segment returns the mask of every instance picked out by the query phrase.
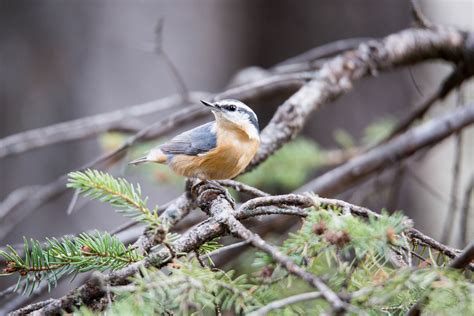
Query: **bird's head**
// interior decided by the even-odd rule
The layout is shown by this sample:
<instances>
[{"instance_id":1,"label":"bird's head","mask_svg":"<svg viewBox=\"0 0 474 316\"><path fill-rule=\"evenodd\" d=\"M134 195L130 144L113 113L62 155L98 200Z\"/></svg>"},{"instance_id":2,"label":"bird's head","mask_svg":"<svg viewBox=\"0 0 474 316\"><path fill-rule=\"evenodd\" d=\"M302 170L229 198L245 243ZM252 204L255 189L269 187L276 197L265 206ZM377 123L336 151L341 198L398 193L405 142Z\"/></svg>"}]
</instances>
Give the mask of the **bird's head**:
<instances>
[{"instance_id":1,"label":"bird's head","mask_svg":"<svg viewBox=\"0 0 474 316\"><path fill-rule=\"evenodd\" d=\"M259 128L257 116L252 109L242 102L234 99L226 99L211 103L206 101L200 101L206 106L210 108L214 115L218 123L229 126L234 126L235 128L239 128L243 130L252 138L259 138Z\"/></svg>"}]
</instances>

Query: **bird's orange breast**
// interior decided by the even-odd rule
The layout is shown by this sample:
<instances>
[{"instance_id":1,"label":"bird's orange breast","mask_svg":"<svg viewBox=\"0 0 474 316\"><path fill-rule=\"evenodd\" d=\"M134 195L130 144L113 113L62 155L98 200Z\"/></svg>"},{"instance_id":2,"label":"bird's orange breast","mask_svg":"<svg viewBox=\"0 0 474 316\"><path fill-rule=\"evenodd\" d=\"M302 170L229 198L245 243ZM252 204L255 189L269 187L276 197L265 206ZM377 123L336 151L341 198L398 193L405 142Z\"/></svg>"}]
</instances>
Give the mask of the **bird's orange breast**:
<instances>
[{"instance_id":1,"label":"bird's orange breast","mask_svg":"<svg viewBox=\"0 0 474 316\"><path fill-rule=\"evenodd\" d=\"M198 156L178 155L174 156L169 166L177 173L184 176L212 180L225 179L229 179L233 178L242 172L250 162L256 153L260 143L259 139L250 138L245 132L239 129L221 129L217 128L217 147L206 153Z\"/></svg>"}]
</instances>

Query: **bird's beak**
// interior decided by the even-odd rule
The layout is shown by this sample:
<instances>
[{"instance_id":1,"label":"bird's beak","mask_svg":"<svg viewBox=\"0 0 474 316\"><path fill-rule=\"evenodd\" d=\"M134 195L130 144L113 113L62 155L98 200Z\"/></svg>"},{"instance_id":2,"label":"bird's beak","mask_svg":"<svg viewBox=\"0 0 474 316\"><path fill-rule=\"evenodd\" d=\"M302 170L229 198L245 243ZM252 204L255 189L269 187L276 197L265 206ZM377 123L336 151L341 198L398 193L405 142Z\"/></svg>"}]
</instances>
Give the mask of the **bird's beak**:
<instances>
[{"instance_id":1,"label":"bird's beak","mask_svg":"<svg viewBox=\"0 0 474 316\"><path fill-rule=\"evenodd\" d=\"M216 111L220 110L220 107L218 105L205 101L201 100L201 101L204 105L208 107L212 110L218 110Z\"/></svg>"}]
</instances>

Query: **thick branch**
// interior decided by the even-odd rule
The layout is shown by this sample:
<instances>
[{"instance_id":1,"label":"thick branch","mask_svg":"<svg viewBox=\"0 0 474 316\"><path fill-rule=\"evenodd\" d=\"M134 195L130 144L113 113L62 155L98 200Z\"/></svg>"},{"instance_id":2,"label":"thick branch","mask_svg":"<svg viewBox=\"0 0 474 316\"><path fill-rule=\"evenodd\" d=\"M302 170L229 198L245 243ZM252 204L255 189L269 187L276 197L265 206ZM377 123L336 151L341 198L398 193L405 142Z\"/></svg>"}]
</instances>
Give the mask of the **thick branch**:
<instances>
[{"instance_id":1,"label":"thick branch","mask_svg":"<svg viewBox=\"0 0 474 316\"><path fill-rule=\"evenodd\" d=\"M374 75L382 71L431 59L442 59L456 63L464 59L467 43L472 44L466 40L465 34L452 28L439 27L435 29L408 29L392 35L378 41L371 41L360 45L358 49L344 53L331 59L323 65L321 69L315 73L315 78L299 90L280 106L267 127L262 132L260 150L247 170L251 170L259 163L292 138L302 129L311 112L347 92L351 89L354 82L368 75Z\"/></svg>"},{"instance_id":2,"label":"thick branch","mask_svg":"<svg viewBox=\"0 0 474 316\"><path fill-rule=\"evenodd\" d=\"M450 262L448 266L451 268L458 269L462 269L474 262L474 242L471 242L470 244L466 246L466 247L460 255Z\"/></svg>"},{"instance_id":3,"label":"thick branch","mask_svg":"<svg viewBox=\"0 0 474 316\"><path fill-rule=\"evenodd\" d=\"M222 196L215 196L214 192L203 191L196 201L202 210L208 213L219 223L223 224L231 233L245 240L249 241L251 245L271 255L273 259L284 267L288 272L301 278L320 291L322 296L330 303L335 313L339 313L347 309L347 304L342 301L337 294L332 291L322 280L295 264L289 257L284 254L277 248L264 241L259 235L254 233L249 230L239 221L234 216L231 203Z\"/></svg>"},{"instance_id":4,"label":"thick branch","mask_svg":"<svg viewBox=\"0 0 474 316\"><path fill-rule=\"evenodd\" d=\"M176 253L188 253L193 252L198 249L202 244L215 238L226 234L225 226L213 219L208 219L190 229L171 245ZM126 284L129 277L139 272L140 267L145 267L154 266L160 268L167 264L172 258L167 247L160 247L155 251L151 252L143 261L131 265L121 270L110 272L104 275L101 282L112 286ZM71 311L73 306L78 307L86 301L91 302L99 299L105 295L105 291L97 291L96 282L88 282L62 298L54 300L48 302L47 306L41 309L41 312L58 313L62 310ZM356 216L367 217L371 215L375 217L381 216L365 208L342 201L333 199L318 198L317 203L331 205L345 210ZM407 233L410 238L414 238L441 252L454 259L460 253L439 243L429 237L424 235L415 229L411 229ZM261 215L257 210L274 207L272 206L261 206L269 203L257 203L253 202L256 206L261 205L256 209L251 211L241 208L234 213L235 218L239 220L244 220L250 217ZM291 205L301 204L304 208L308 202L308 197L303 195L289 195L289 201L282 204ZM299 213L293 213L293 215L302 216L307 216L307 211L301 209ZM282 196L276 196L276 201L282 202ZM282 209L280 214L289 214L286 209ZM258 239L252 239L249 241L258 242ZM20 315L16 311L11 315ZM300 199L300 202L295 202L296 199ZM217 206L214 206L217 212Z\"/></svg>"},{"instance_id":5,"label":"thick branch","mask_svg":"<svg viewBox=\"0 0 474 316\"><path fill-rule=\"evenodd\" d=\"M388 143L375 148L364 154L359 156L311 181L298 190L301 192L313 191L321 195L334 195L343 191L372 173L381 170L399 162L407 158L419 150L437 143L449 136L474 122L474 103L467 106L457 109L452 112L424 124L409 131Z\"/></svg>"}]
</instances>

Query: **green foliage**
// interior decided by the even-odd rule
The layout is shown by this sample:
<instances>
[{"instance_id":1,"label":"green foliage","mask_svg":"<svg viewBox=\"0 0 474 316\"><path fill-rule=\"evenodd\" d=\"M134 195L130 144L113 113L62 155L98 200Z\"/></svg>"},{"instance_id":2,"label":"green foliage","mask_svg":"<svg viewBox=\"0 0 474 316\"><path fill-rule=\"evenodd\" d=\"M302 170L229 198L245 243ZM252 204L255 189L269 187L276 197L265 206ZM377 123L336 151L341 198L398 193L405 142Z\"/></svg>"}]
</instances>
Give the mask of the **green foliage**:
<instances>
[{"instance_id":1,"label":"green foliage","mask_svg":"<svg viewBox=\"0 0 474 316\"><path fill-rule=\"evenodd\" d=\"M84 195L93 199L97 199L103 202L106 202L117 208L117 211L125 215L148 225L152 228L159 226L159 219L156 209L152 211L147 207L147 198L142 197L141 189L138 183L135 187L122 178L117 179L106 173L96 170L90 170L83 171L78 171L69 173L69 181L67 186L78 190Z\"/></svg>"},{"instance_id":2,"label":"green foliage","mask_svg":"<svg viewBox=\"0 0 474 316\"><path fill-rule=\"evenodd\" d=\"M400 242L397 236L408 226L404 216L398 213L390 216L384 214L380 219L370 218L367 222L360 218L349 215L340 215L338 211L326 210L323 207L316 212L311 212L301 229L296 233L292 233L283 243L281 250L300 261L304 258L309 265L313 260L320 261L333 260L332 256L326 256L333 251L337 252L343 257L349 257L353 260L362 260L366 257L376 257L382 261L388 261L389 243L399 244ZM264 266L274 263L269 254L259 253L260 258L257 262L258 265Z\"/></svg>"},{"instance_id":3,"label":"green foliage","mask_svg":"<svg viewBox=\"0 0 474 316\"><path fill-rule=\"evenodd\" d=\"M308 270L325 278L330 286L338 293L345 288L354 297L351 303L372 315L383 315L387 313L395 315L402 315L425 294L428 298L426 309L434 314L443 314L453 308L467 314L473 313L469 299L474 292L474 286L459 272L424 268L416 269L395 267L390 260L390 249L402 249L408 242L402 233L411 225L399 212L392 215L382 214L381 218L370 218L366 220L349 215L343 215L339 209L330 209L324 204L319 210L310 214L299 231L289 236L283 243L280 249L300 265L306 266ZM298 288L298 292L311 290L299 280L292 280L276 265L271 257L264 253L258 253L254 264L259 267L273 271L269 280L280 280L266 287L266 292L273 292L272 300L295 294L294 289ZM302 310L309 314L318 314L323 312L327 307L323 301L317 300L307 303L299 303L282 309L281 315L296 313ZM446 285L450 294L443 296ZM436 283L440 276L444 282ZM439 296L445 299L431 300Z\"/></svg>"},{"instance_id":4,"label":"green foliage","mask_svg":"<svg viewBox=\"0 0 474 316\"><path fill-rule=\"evenodd\" d=\"M297 263L314 274L322 277L335 292L347 292L351 297L351 304L371 315L403 315L418 300L425 298L424 311L428 314L444 315L454 310L456 314L472 314L471 297L474 292L473 284L460 272L430 266L398 268L391 260L391 249L397 250L407 259L406 247L409 242L403 234L412 224L400 213L389 215L384 213L378 218L372 217L365 219L346 214L341 209L322 204L311 212L299 230L288 237L280 246L280 250L288 255ZM138 314L143 315L161 314L166 315L214 315L219 308L222 312L247 314L273 301L297 294L314 290L304 281L291 275L268 255L250 250L247 257L253 262L253 270L237 274L201 266L193 259L185 259L177 264L179 268L143 271L142 276L134 280L133 290L118 287L113 289L117 295L116 302L104 313L116 315ZM286 315L303 314L316 315L328 312L329 305L323 298L289 305L272 312L271 315ZM219 244L213 241L200 248L199 253L207 253L218 248ZM430 256L429 250L425 255Z\"/></svg>"},{"instance_id":5,"label":"green foliage","mask_svg":"<svg viewBox=\"0 0 474 316\"><path fill-rule=\"evenodd\" d=\"M24 294L29 294L43 281L47 282L49 287L56 286L58 279L62 276L96 270L102 271L119 269L143 259L133 248L127 247L115 237L108 234L98 232L93 235L83 233L76 237L65 237L59 240L55 238L47 239L45 245L36 240L24 240L23 252L21 256L12 246L7 246L7 251L0 250L0 256L7 262L7 266L3 271L1 275L19 274L17 289L23 288Z\"/></svg>"},{"instance_id":6,"label":"green foliage","mask_svg":"<svg viewBox=\"0 0 474 316\"><path fill-rule=\"evenodd\" d=\"M391 118L384 118L368 125L364 130L364 134L362 140L362 144L366 146L370 146L376 144L388 136L393 128L395 124L395 120Z\"/></svg>"},{"instance_id":7,"label":"green foliage","mask_svg":"<svg viewBox=\"0 0 474 316\"><path fill-rule=\"evenodd\" d=\"M334 139L338 145L345 149L349 149L354 147L355 145L355 141L351 134L350 134L346 131L342 129L336 129L333 135Z\"/></svg>"},{"instance_id":8,"label":"green foliage","mask_svg":"<svg viewBox=\"0 0 474 316\"><path fill-rule=\"evenodd\" d=\"M318 145L311 140L300 137L287 144L269 158L256 169L249 173L239 177L239 180L249 184L263 189L274 188L278 188L284 190L291 190L303 184L309 177L311 171L323 165L326 160L325 151L321 149Z\"/></svg>"},{"instance_id":9,"label":"green foliage","mask_svg":"<svg viewBox=\"0 0 474 316\"><path fill-rule=\"evenodd\" d=\"M356 147L359 142L360 146L369 147L376 144L388 136L393 128L395 124L395 120L391 118L384 118L374 122L370 124L364 129L362 138L360 141L356 141L351 134L343 129L338 129L334 131L333 137L336 142L341 148L346 149L350 149Z\"/></svg>"},{"instance_id":10,"label":"green foliage","mask_svg":"<svg viewBox=\"0 0 474 316\"><path fill-rule=\"evenodd\" d=\"M404 233L412 223L399 213L366 218L356 217L333 205L320 204L309 213L299 230L289 235L278 247L298 264L324 280L336 293L347 293L351 304L370 315L404 315L415 302L422 301L424 313L437 315L458 314L473 315L472 297L474 290L472 282L462 272L449 270L444 267L448 260L425 245L411 243ZM201 246L192 256L184 257L181 262L175 261L160 270L153 268L143 271L130 285L113 287L111 298L115 301L103 315L211 315L221 311L225 313L246 314L274 301L293 295L314 290L304 281L291 275L267 254L249 251L245 265L246 273L238 273L207 267L195 256L208 254L222 246L213 239ZM95 270L101 271L119 269L144 259L136 250L123 244L114 236L99 233L92 235L87 234L59 239L47 239L45 245L35 240L25 240L22 255L9 246L0 255L7 263L2 275L19 274L18 287L29 295L40 282L47 282L49 287L55 286L59 277ZM109 203L122 213L155 228L160 229L157 213L148 208L139 188L98 170L70 173L69 187L79 190L84 195ZM271 313L277 315L307 314L312 315L327 313L330 306L323 298L287 305ZM303 151L303 157L321 155L318 159L325 155L312 143L305 140L298 140L292 143L296 147L280 151L273 166L294 159L293 151ZM179 239L179 234L167 233L164 247ZM394 252L410 265L400 268L393 259ZM95 313L82 308L78 314L91 315ZM265 171L280 181L271 168ZM304 175L300 169L296 177L300 182ZM415 259L415 253L422 259Z\"/></svg>"},{"instance_id":11,"label":"green foliage","mask_svg":"<svg viewBox=\"0 0 474 316\"><path fill-rule=\"evenodd\" d=\"M329 151L321 147L312 140L303 137L299 137L288 143L254 170L239 177L238 180L253 186L269 191L281 191L285 192L290 191L300 186L306 182L314 171L326 165L329 161ZM394 120L387 118L375 122L369 125L364 131L362 139L359 143L353 136L341 128L334 131L334 139L342 149L347 150L356 147L358 143L363 146L369 146L374 144L386 137L390 132L394 125Z\"/></svg>"},{"instance_id":12,"label":"green foliage","mask_svg":"<svg viewBox=\"0 0 474 316\"><path fill-rule=\"evenodd\" d=\"M260 306L259 293L254 293L253 288L245 275L233 277L233 272L215 271L200 266L194 261L184 261L179 263L179 268L164 271L155 269L143 270L142 276L134 279L134 289L132 293L128 291L121 293L119 288L114 289L118 295L116 302L106 313L113 315L175 315L212 314L218 308L223 311L231 310L238 313L248 310L250 306Z\"/></svg>"}]
</instances>

